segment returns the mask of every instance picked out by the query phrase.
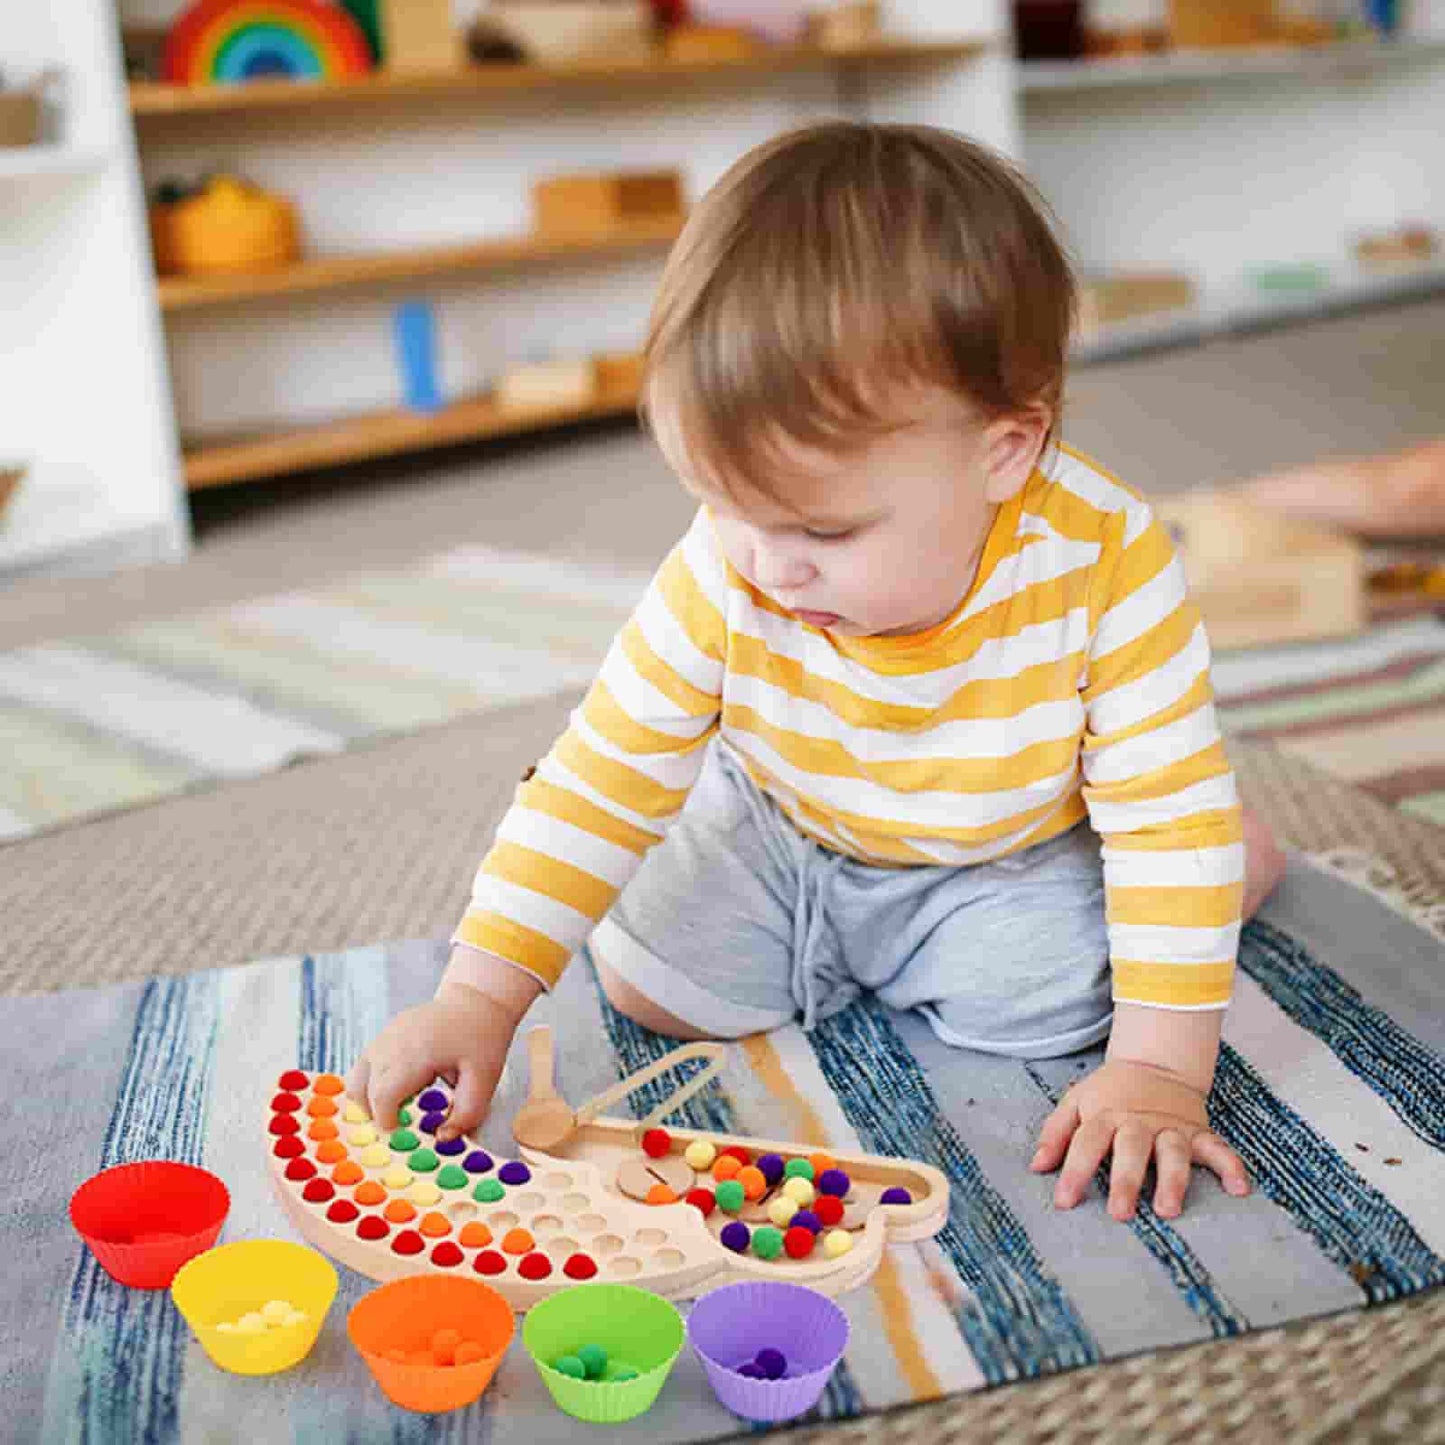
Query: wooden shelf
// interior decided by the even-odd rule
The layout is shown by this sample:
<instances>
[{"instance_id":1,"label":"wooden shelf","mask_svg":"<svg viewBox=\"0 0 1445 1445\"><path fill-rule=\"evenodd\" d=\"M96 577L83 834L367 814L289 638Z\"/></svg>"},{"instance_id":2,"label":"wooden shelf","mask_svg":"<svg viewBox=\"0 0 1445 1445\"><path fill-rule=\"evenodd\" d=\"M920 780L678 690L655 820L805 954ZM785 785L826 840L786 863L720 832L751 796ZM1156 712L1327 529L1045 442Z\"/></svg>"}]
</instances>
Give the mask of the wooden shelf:
<instances>
[{"instance_id":1,"label":"wooden shelf","mask_svg":"<svg viewBox=\"0 0 1445 1445\"><path fill-rule=\"evenodd\" d=\"M529 432L560 425L625 415L636 410L639 395L633 386L598 392L588 404L526 408L502 408L488 395L465 398L432 415L399 409L364 414L323 425L234 439L201 442L186 449L185 469L187 488L194 491L260 477L274 476L477 440Z\"/></svg>"},{"instance_id":2,"label":"wooden shelf","mask_svg":"<svg viewBox=\"0 0 1445 1445\"><path fill-rule=\"evenodd\" d=\"M369 254L311 258L281 269L241 274L161 277L158 288L163 311L173 313L270 297L301 295L471 271L505 270L575 260L612 258L671 244L680 230L680 223L670 218L596 235L561 238L526 236Z\"/></svg>"},{"instance_id":3,"label":"wooden shelf","mask_svg":"<svg viewBox=\"0 0 1445 1445\"><path fill-rule=\"evenodd\" d=\"M778 47L741 59L675 62L660 58L637 61L608 60L553 67L500 63L453 70L407 74L378 73L347 81L257 81L246 84L188 87L141 81L130 85L130 108L137 119L261 112L322 106L345 106L430 97L458 96L499 97L512 93L564 88L629 87L643 82L660 84L711 75L764 75L864 65L939 63L965 59L984 50L982 41L879 41L866 46L837 51L805 46Z\"/></svg>"}]
</instances>

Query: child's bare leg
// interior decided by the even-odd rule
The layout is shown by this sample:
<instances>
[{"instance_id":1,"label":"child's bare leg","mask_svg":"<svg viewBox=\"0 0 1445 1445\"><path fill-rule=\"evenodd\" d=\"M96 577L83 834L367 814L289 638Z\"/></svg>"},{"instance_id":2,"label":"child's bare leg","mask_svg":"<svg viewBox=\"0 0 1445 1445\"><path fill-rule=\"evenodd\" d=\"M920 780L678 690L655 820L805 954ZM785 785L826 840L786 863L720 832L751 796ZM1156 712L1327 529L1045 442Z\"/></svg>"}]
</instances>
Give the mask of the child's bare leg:
<instances>
[{"instance_id":1,"label":"child's bare leg","mask_svg":"<svg viewBox=\"0 0 1445 1445\"><path fill-rule=\"evenodd\" d=\"M1445 536L1445 440L1438 440L1397 453L1373 457L1330 461L1258 477L1240 485L1237 493L1257 506L1348 530L1370 538Z\"/></svg>"},{"instance_id":2,"label":"child's bare leg","mask_svg":"<svg viewBox=\"0 0 1445 1445\"><path fill-rule=\"evenodd\" d=\"M618 1011L642 1026L662 1035L688 1041L707 1040L713 1036L698 1030L661 1008L599 960L595 960L600 981L607 998Z\"/></svg>"},{"instance_id":3,"label":"child's bare leg","mask_svg":"<svg viewBox=\"0 0 1445 1445\"><path fill-rule=\"evenodd\" d=\"M1245 851L1245 867L1243 915L1246 920L1253 916L1282 877L1286 866L1286 859L1268 826L1258 814L1246 807L1243 811L1243 824Z\"/></svg>"}]
</instances>

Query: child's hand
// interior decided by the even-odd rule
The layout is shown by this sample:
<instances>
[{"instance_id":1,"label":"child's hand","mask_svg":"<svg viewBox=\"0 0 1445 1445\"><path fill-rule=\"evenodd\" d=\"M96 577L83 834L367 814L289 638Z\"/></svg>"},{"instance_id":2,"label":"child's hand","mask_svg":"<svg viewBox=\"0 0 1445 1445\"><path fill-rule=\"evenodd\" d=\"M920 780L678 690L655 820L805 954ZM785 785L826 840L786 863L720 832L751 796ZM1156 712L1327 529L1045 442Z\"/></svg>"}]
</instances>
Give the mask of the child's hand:
<instances>
[{"instance_id":1,"label":"child's hand","mask_svg":"<svg viewBox=\"0 0 1445 1445\"><path fill-rule=\"evenodd\" d=\"M1035 1172L1049 1172L1064 1165L1055 1189L1055 1206L1067 1210L1079 1203L1105 1157L1112 1153L1108 1207L1111 1217L1123 1221L1133 1218L1148 1165L1153 1161L1158 1172L1153 1204L1160 1217L1173 1218L1181 1212L1193 1162L1212 1168L1230 1194L1245 1195L1250 1187L1240 1156L1209 1128L1204 1094L1190 1083L1149 1065L1113 1059L1071 1088L1041 1129L1039 1146L1030 1166Z\"/></svg>"},{"instance_id":2,"label":"child's hand","mask_svg":"<svg viewBox=\"0 0 1445 1445\"><path fill-rule=\"evenodd\" d=\"M483 992L461 984L443 984L435 999L396 1015L364 1051L347 1078L347 1094L367 1108L379 1127L387 1131L397 1126L397 1111L403 1100L442 1076L454 1088L451 1114L436 1136L442 1141L470 1131L485 1118L521 1014Z\"/></svg>"}]
</instances>

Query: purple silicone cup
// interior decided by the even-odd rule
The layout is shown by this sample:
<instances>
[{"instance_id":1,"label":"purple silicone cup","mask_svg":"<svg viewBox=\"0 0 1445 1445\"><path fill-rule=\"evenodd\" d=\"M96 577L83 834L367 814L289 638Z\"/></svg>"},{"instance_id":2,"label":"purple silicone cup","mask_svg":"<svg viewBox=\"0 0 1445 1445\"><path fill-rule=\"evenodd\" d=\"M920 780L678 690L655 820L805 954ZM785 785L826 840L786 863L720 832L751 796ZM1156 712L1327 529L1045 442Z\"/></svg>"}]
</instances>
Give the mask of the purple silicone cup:
<instances>
[{"instance_id":1,"label":"purple silicone cup","mask_svg":"<svg viewBox=\"0 0 1445 1445\"><path fill-rule=\"evenodd\" d=\"M734 1414L749 1421L770 1423L793 1419L814 1407L849 1343L849 1324L842 1310L829 1298L804 1286L777 1281L758 1280L724 1286L698 1299L687 1321L688 1338L719 1401ZM739 1367L753 1360L759 1350L768 1347L781 1350L788 1362L787 1377L777 1380L751 1379L739 1373Z\"/></svg>"}]
</instances>

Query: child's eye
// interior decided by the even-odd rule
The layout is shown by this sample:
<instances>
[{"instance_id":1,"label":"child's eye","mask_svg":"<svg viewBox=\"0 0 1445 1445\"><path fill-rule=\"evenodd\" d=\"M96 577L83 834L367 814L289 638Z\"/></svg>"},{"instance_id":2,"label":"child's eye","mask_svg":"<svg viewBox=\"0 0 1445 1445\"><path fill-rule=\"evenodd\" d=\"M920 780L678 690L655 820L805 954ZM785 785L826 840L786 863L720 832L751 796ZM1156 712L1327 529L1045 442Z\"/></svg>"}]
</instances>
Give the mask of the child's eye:
<instances>
[{"instance_id":1,"label":"child's eye","mask_svg":"<svg viewBox=\"0 0 1445 1445\"><path fill-rule=\"evenodd\" d=\"M810 539L825 542L835 542L844 540L856 534L859 528L850 528L838 531L828 531L812 528L805 528L804 535Z\"/></svg>"}]
</instances>

